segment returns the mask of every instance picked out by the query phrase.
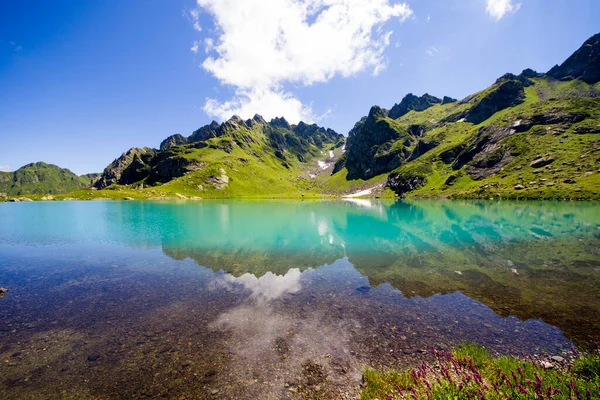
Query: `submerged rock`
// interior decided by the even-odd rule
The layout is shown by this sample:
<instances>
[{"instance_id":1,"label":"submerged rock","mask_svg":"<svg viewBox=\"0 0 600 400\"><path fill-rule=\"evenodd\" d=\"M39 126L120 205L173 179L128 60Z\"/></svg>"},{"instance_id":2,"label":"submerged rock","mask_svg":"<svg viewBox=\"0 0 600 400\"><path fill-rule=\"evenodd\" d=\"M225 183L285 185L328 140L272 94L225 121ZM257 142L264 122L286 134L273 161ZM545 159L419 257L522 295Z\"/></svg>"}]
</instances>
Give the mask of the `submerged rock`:
<instances>
[{"instance_id":1,"label":"submerged rock","mask_svg":"<svg viewBox=\"0 0 600 400\"><path fill-rule=\"evenodd\" d=\"M2 298L7 292L8 294L8 289L0 287L0 298Z\"/></svg>"}]
</instances>

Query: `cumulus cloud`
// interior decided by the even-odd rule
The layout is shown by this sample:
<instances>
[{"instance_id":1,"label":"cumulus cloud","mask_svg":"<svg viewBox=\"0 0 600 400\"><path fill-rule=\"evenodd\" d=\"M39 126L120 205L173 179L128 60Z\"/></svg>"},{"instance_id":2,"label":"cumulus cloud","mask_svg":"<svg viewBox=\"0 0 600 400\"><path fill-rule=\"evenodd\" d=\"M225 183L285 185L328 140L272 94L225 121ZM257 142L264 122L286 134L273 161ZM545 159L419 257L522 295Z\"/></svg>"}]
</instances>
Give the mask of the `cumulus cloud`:
<instances>
[{"instance_id":1,"label":"cumulus cloud","mask_svg":"<svg viewBox=\"0 0 600 400\"><path fill-rule=\"evenodd\" d=\"M507 14L510 13L514 13L519 10L521 4L514 4L512 0L487 0L487 5L486 10L488 14L497 20L499 20Z\"/></svg>"},{"instance_id":2,"label":"cumulus cloud","mask_svg":"<svg viewBox=\"0 0 600 400\"><path fill-rule=\"evenodd\" d=\"M4 172L8 172L12 170L10 165L0 165L0 171Z\"/></svg>"},{"instance_id":3,"label":"cumulus cloud","mask_svg":"<svg viewBox=\"0 0 600 400\"><path fill-rule=\"evenodd\" d=\"M412 11L406 3L392 4L390 0L197 0L198 6L213 17L217 36L205 49L210 53L201 66L222 83L236 88L234 98L228 101L222 102L208 98L203 109L210 115L225 119L235 113L243 117L250 117L257 112L268 118L283 115L292 122L303 120L314 120L310 106L303 105L295 95L284 88L285 84L306 86L329 81L335 76L348 77L363 71L371 71L375 76L386 67L384 52L390 42L391 31L382 26L393 17L403 21L411 15Z\"/></svg>"},{"instance_id":4,"label":"cumulus cloud","mask_svg":"<svg viewBox=\"0 0 600 400\"><path fill-rule=\"evenodd\" d=\"M196 54L198 51L199 47L199 43L198 41L194 41L191 48L190 47L190 51L191 51Z\"/></svg>"}]
</instances>

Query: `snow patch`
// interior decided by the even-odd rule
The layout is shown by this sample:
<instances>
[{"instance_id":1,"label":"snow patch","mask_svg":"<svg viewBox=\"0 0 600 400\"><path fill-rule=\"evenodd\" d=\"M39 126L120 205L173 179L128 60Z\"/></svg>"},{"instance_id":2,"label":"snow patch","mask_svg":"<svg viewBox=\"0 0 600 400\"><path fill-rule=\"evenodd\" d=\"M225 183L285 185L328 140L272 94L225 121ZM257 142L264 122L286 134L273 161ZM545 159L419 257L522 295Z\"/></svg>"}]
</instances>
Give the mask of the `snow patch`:
<instances>
[{"instance_id":1,"label":"snow patch","mask_svg":"<svg viewBox=\"0 0 600 400\"><path fill-rule=\"evenodd\" d=\"M373 192L373 190L383 187L383 183L379 185L371 188L365 189L348 195L342 196L345 198L351 198L369 195Z\"/></svg>"},{"instance_id":2,"label":"snow patch","mask_svg":"<svg viewBox=\"0 0 600 400\"><path fill-rule=\"evenodd\" d=\"M319 160L318 163L319 167L323 170L327 169L329 166L329 164L323 161Z\"/></svg>"}]
</instances>

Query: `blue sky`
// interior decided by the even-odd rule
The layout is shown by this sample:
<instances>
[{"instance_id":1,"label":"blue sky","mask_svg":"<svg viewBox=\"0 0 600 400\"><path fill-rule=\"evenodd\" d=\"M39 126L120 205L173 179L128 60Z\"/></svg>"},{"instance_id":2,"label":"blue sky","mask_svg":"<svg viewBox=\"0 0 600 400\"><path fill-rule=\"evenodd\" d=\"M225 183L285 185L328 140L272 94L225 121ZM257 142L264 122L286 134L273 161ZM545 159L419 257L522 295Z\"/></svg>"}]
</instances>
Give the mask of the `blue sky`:
<instances>
[{"instance_id":1,"label":"blue sky","mask_svg":"<svg viewBox=\"0 0 600 400\"><path fill-rule=\"evenodd\" d=\"M214 119L228 118L234 111L245 117L256 112L268 117L282 115L294 122L301 118L311 120L345 134L375 104L389 108L408 92L460 98L491 85L497 77L529 67L542 72L563 61L589 37L600 31L600 1L594 0L338 0L165 0L31 1L0 1L0 170L13 170L29 162L43 161L60 165L78 173L99 172L126 149L144 146L157 147L163 138L175 133L186 135Z\"/></svg>"}]
</instances>

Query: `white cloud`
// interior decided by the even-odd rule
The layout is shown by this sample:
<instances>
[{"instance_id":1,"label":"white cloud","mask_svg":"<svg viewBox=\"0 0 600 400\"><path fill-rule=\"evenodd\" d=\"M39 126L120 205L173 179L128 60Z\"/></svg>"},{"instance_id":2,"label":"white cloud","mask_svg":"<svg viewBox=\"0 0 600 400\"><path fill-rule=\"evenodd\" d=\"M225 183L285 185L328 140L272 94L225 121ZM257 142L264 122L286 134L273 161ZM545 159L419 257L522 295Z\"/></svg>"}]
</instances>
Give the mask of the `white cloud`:
<instances>
[{"instance_id":1,"label":"white cloud","mask_svg":"<svg viewBox=\"0 0 600 400\"><path fill-rule=\"evenodd\" d=\"M207 99L203 109L207 114L223 120L229 119L233 114L238 115L244 118L251 118L256 112L268 120L275 117L285 116L290 122L294 123L301 121L311 122L318 119L314 117L310 106L303 105L301 101L294 97L292 93L276 88L269 88L263 89L257 88L255 89L237 89L234 99L220 103L220 102L214 99Z\"/></svg>"},{"instance_id":2,"label":"white cloud","mask_svg":"<svg viewBox=\"0 0 600 400\"><path fill-rule=\"evenodd\" d=\"M430 57L434 57L439 51L436 47L432 46L430 46L425 52L426 56Z\"/></svg>"},{"instance_id":3,"label":"white cloud","mask_svg":"<svg viewBox=\"0 0 600 400\"><path fill-rule=\"evenodd\" d=\"M292 93L284 89L284 84L309 85L330 81L334 76L348 77L363 71L370 71L375 75L386 68L384 50L389 46L391 31L383 29L383 24L394 17L403 21L413 13L407 3L393 4L386 0L198 0L198 6L213 16L218 37L205 48L210 54L202 64L203 68L212 74L223 84L235 87L235 95L232 100L221 103L214 99L207 99L204 109L209 114L225 119L235 113L245 118L258 113L266 117L283 115L292 122L314 119L311 108L302 104Z\"/></svg>"},{"instance_id":4,"label":"white cloud","mask_svg":"<svg viewBox=\"0 0 600 400\"><path fill-rule=\"evenodd\" d=\"M12 170L10 165L0 165L0 171L4 172L8 172Z\"/></svg>"},{"instance_id":5,"label":"white cloud","mask_svg":"<svg viewBox=\"0 0 600 400\"><path fill-rule=\"evenodd\" d=\"M192 52L196 54L199 48L199 43L198 41L194 41L192 47L190 49Z\"/></svg>"},{"instance_id":6,"label":"white cloud","mask_svg":"<svg viewBox=\"0 0 600 400\"><path fill-rule=\"evenodd\" d=\"M183 16L189 20L193 27L195 31L201 32L202 30L201 26L199 22L199 10L197 9L191 9L193 10L183 12Z\"/></svg>"},{"instance_id":7,"label":"white cloud","mask_svg":"<svg viewBox=\"0 0 600 400\"><path fill-rule=\"evenodd\" d=\"M499 20L503 17L508 13L514 13L518 11L521 5L522 4L514 4L512 0L487 0L487 5L486 10L488 14L497 20Z\"/></svg>"}]
</instances>

